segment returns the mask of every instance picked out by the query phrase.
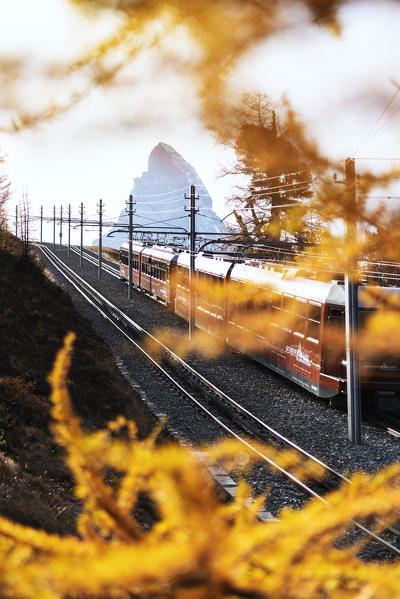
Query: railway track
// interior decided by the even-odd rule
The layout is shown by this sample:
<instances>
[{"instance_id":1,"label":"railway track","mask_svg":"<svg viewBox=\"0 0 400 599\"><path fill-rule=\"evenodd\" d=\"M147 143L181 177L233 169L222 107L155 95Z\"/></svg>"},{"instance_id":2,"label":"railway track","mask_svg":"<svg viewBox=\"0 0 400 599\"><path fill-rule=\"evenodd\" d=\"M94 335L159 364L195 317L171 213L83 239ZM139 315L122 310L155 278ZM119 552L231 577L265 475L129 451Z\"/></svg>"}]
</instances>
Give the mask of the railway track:
<instances>
[{"instance_id":1,"label":"railway track","mask_svg":"<svg viewBox=\"0 0 400 599\"><path fill-rule=\"evenodd\" d=\"M111 265L111 261L103 258L102 261L102 269L109 274L114 277L120 279L119 269L116 265L115 267ZM98 266L98 258L95 253L85 249L83 249L82 253L82 257L86 260L97 266ZM75 254L80 255L80 248L77 246L71 246L70 248Z\"/></svg>"},{"instance_id":2,"label":"railway track","mask_svg":"<svg viewBox=\"0 0 400 599\"><path fill-rule=\"evenodd\" d=\"M252 439L263 440L299 452L303 458L314 461L324 468L327 474L325 489L336 487L341 484L351 484L347 478L276 431L209 381L181 358L118 308L69 267L53 252L45 246L39 246L42 252L53 266L84 298L104 318L144 356L150 366L171 386L177 389L184 398L192 403L223 430L225 434L235 438L247 448L256 453L259 459L287 478L307 496L321 500L329 509L329 503L324 497L324 489L319 485L306 484L281 467L258 449L256 444L252 445ZM400 534L394 527L388 532L397 539L388 539L378 535L358 522L353 522L355 527L394 554L400 557ZM162 364L143 348L143 341L150 340L162 350L163 357ZM234 480L226 481L227 475L219 471L212 472L219 483L225 479L225 488L234 495ZM87 254L85 258L97 265L97 260ZM269 519L270 515L264 512L261 519Z\"/></svg>"},{"instance_id":3,"label":"railway track","mask_svg":"<svg viewBox=\"0 0 400 599\"><path fill-rule=\"evenodd\" d=\"M363 420L372 424L378 428L385 431L390 435L397 438L400 438L400 419L382 411L383 410L373 409L368 406L363 410ZM111 261L103 259L102 266L103 270L114 277L120 279L119 270L118 266L112 266ZM83 258L97 267L98 265L98 258L96 253L86 249L83 249ZM71 246L72 251L79 255L81 249L77 246ZM343 403L343 409L347 409L346 403ZM164 303L149 295L153 299L158 300L160 304ZM139 289L136 289L137 292L143 292Z\"/></svg>"}]
</instances>

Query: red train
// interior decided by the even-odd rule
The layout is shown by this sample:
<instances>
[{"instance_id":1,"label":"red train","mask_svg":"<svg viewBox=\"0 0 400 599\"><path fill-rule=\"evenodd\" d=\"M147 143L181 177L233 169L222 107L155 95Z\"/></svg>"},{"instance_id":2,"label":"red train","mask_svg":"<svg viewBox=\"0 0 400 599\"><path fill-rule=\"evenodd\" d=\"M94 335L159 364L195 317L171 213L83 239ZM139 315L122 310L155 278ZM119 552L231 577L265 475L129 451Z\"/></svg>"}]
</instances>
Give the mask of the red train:
<instances>
[{"instance_id":1,"label":"red train","mask_svg":"<svg viewBox=\"0 0 400 599\"><path fill-rule=\"evenodd\" d=\"M346 391L346 372L344 338L344 287L341 281L324 282L297 276L295 269L280 269L233 262L199 254L196 258L196 326L222 338L225 342L320 397L331 398ZM134 241L132 255L132 280L134 285L166 303L170 310L187 320L189 305L189 254L165 247L149 246ZM361 386L364 391L387 390L400 391L400 356L369 357L362 361L360 370ZM376 308L376 302L359 293L360 315L364 321ZM128 280L128 243L120 247L120 279ZM380 294L391 296L395 293L400 303L400 288L379 288Z\"/></svg>"}]
</instances>

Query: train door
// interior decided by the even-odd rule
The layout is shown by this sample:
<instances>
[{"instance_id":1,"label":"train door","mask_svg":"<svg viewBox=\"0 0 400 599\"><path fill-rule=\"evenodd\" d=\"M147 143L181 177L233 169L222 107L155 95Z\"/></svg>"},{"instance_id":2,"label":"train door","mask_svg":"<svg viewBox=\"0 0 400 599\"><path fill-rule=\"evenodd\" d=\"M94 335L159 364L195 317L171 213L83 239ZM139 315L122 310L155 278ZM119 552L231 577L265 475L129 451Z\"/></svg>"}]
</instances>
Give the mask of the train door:
<instances>
[{"instance_id":1,"label":"train door","mask_svg":"<svg viewBox=\"0 0 400 599\"><path fill-rule=\"evenodd\" d=\"M327 306L327 319L325 324L323 354L322 361L323 370L326 374L337 377L344 377L344 366L342 363L345 359L345 322L344 307L337 307Z\"/></svg>"}]
</instances>

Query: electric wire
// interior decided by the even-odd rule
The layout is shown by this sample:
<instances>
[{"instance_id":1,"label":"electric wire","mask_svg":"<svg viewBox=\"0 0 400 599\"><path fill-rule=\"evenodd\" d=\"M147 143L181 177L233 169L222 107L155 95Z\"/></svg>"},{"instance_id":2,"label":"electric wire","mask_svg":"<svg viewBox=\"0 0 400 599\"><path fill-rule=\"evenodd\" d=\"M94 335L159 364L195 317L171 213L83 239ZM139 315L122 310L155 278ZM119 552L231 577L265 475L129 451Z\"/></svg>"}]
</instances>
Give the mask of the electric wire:
<instances>
[{"instance_id":1,"label":"electric wire","mask_svg":"<svg viewBox=\"0 0 400 599\"><path fill-rule=\"evenodd\" d=\"M152 201L136 202L134 204L135 206L142 205L147 205L145 206L152 205L157 205L169 203L174 203L183 202L184 198L182 196L178 198L174 198L173 196L171 197L156 201Z\"/></svg>"},{"instance_id":2,"label":"electric wire","mask_svg":"<svg viewBox=\"0 0 400 599\"><path fill-rule=\"evenodd\" d=\"M279 185L271 187L267 187L266 190L263 189L259 191L255 190L251 192L253 193L265 193L266 191L270 191L284 189L284 188L296 186L304 184L310 184L314 182L314 180L312 179L306 179L301 181L285 184Z\"/></svg>"},{"instance_id":3,"label":"electric wire","mask_svg":"<svg viewBox=\"0 0 400 599\"><path fill-rule=\"evenodd\" d=\"M309 187L308 186L306 187L305 187L280 191L268 193L266 190L262 195L261 193L255 196L250 195L247 199L251 199L251 198L255 197L255 199L264 199L268 198L273 194L279 195L281 196L285 195L289 193L295 192L310 191Z\"/></svg>"},{"instance_id":4,"label":"electric wire","mask_svg":"<svg viewBox=\"0 0 400 599\"><path fill-rule=\"evenodd\" d=\"M373 126L358 147L355 152L355 156L356 158L358 153L362 147L374 133L374 131L382 120L384 116L389 109L392 104L400 91L400 88L397 88L396 90L382 112ZM388 120L387 122L384 124L387 124Z\"/></svg>"},{"instance_id":5,"label":"electric wire","mask_svg":"<svg viewBox=\"0 0 400 599\"><path fill-rule=\"evenodd\" d=\"M142 214L155 214L174 213L178 213L180 212L179 208L174 208L176 209L164 210L159 210L155 211L151 210L147 211L137 211L136 214L135 212L136 216L140 216Z\"/></svg>"},{"instance_id":6,"label":"electric wire","mask_svg":"<svg viewBox=\"0 0 400 599\"><path fill-rule=\"evenodd\" d=\"M263 178L261 172L260 174L260 178L258 179L254 179L251 181L256 182L263 182L279 178L280 180L284 177L295 175L303 172L307 169L301 169L296 171L288 173L284 173L274 176L264 177ZM251 173L240 173L248 176L252 176Z\"/></svg>"},{"instance_id":7,"label":"electric wire","mask_svg":"<svg viewBox=\"0 0 400 599\"><path fill-rule=\"evenodd\" d=\"M169 194L173 194L186 190L191 186L189 184L181 188L160 193L156 194L141 194L133 193L133 198L140 197L140 198L145 197L159 197L164 196ZM205 185L203 184L196 184L195 187L205 187Z\"/></svg>"}]
</instances>

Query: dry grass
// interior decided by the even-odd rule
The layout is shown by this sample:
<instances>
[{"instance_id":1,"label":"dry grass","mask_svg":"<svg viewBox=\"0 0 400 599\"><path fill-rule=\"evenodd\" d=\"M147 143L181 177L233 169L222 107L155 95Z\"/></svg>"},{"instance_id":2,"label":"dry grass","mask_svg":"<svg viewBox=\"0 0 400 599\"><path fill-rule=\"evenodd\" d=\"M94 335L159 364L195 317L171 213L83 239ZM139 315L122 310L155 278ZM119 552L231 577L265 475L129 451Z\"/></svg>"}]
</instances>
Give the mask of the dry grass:
<instances>
[{"instance_id":1,"label":"dry grass","mask_svg":"<svg viewBox=\"0 0 400 599\"><path fill-rule=\"evenodd\" d=\"M89 322L77 313L69 297L49 279L35 255L23 256L17 240L9 236L6 250L0 248L0 513L16 521L59 533L74 532L75 520L79 507L72 495L70 474L64 464L62 452L55 444L49 430L50 412L48 376L56 353L66 333L72 330L77 334L76 357L70 376L71 394L75 409L86 428L97 429L118 414L123 414L139 423L142 434L146 434L152 424L116 367L115 359L108 346L96 335Z\"/></svg>"},{"instance_id":2,"label":"dry grass","mask_svg":"<svg viewBox=\"0 0 400 599\"><path fill-rule=\"evenodd\" d=\"M103 247L102 249L102 253L103 257L113 262L118 264L119 262L119 251L116 249L109 247ZM98 246L84 246L86 250L87 249L90 250L96 253L98 253L99 249Z\"/></svg>"}]
</instances>

